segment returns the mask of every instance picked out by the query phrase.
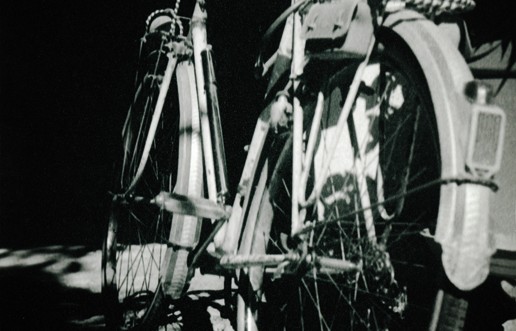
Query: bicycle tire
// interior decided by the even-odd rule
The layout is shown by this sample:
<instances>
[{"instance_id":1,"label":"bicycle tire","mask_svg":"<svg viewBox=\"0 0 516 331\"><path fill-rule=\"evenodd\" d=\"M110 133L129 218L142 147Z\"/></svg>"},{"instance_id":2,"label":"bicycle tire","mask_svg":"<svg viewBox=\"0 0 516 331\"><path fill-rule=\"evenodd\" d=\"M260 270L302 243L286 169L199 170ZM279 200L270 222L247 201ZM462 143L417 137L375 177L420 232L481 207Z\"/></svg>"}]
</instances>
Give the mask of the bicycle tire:
<instances>
[{"instance_id":1,"label":"bicycle tire","mask_svg":"<svg viewBox=\"0 0 516 331\"><path fill-rule=\"evenodd\" d=\"M151 50L152 57L144 64L146 72L142 77L133 103L127 115L122 134L123 151L122 160L117 167L117 176L106 237L103 245L102 264L102 291L106 307L106 324L112 330L152 330L162 325L167 330L167 324L181 323L169 310L170 299L178 299L185 291L188 281L188 256L198 242L202 220L191 216L171 214L152 201L161 192L172 192L183 195L201 196L203 180L200 140L199 117L196 100L193 64L188 60L179 62L174 72L155 134L150 129L153 115L157 112L156 104L162 85L166 83L160 75L167 59L162 40L157 52ZM143 143L150 134L152 144L147 156ZM143 158L148 159L142 172L138 170Z\"/></svg>"},{"instance_id":2,"label":"bicycle tire","mask_svg":"<svg viewBox=\"0 0 516 331\"><path fill-rule=\"evenodd\" d=\"M371 125L377 128L378 136L364 135L364 128L349 120L347 143L355 146L349 155L340 152L341 158L330 166L338 168L349 156L353 161L343 173L341 168L328 178L319 201L308 213L307 219L318 225L307 235L309 254L334 258L344 258L364 265L361 272L334 275L315 266L305 266L306 270L283 274L279 280L264 276L263 288L251 295L264 293L265 299L253 299L258 318L256 325L265 330L428 330L432 325L438 330L449 328L449 321L459 321L452 326L457 330L462 330L465 310L462 299L451 296L444 288L445 303L435 300L446 281L440 260L440 250L432 238L440 205L440 185L428 185L441 178L440 144L438 130L429 89L419 64L407 45L389 30L384 30L378 36L380 46L372 57L378 72L359 97L373 120L367 122L366 130L371 132ZM267 249L267 253L284 253L290 248L280 241L275 233L289 233L284 228L290 219L288 206L275 209L275 218ZM330 107L341 107L350 75L342 71L339 78L332 77L335 84L328 94ZM376 243L367 240L364 211L369 210L373 220ZM271 192L273 206L284 204L286 192ZM331 128L338 115L329 111L323 117L324 127ZM365 184L368 194L374 201L365 202L360 198L366 194L357 187L359 179ZM367 152L372 153L364 162L370 166L358 169L357 154L365 159ZM371 157L377 159L376 173L364 174L365 170L371 170ZM325 152L324 136L319 138L319 153ZM289 183L288 175L275 179L273 174L272 182L279 180ZM352 116L360 116L358 102ZM315 162L319 162L324 156L315 154ZM251 254L264 254L264 250L252 251ZM316 163L312 176L320 171ZM357 178L358 171L362 171L362 178ZM386 201L375 205L375 201ZM292 153L287 147L285 153ZM363 206L377 206L371 209ZM304 74L310 75L309 68Z\"/></svg>"},{"instance_id":3,"label":"bicycle tire","mask_svg":"<svg viewBox=\"0 0 516 331\"><path fill-rule=\"evenodd\" d=\"M456 295L441 290L437 297L437 302L440 302L438 317L434 323L439 323L435 326L435 330L444 331L448 331L463 330L465 325L468 308L468 300L464 298L459 297Z\"/></svg>"}]
</instances>

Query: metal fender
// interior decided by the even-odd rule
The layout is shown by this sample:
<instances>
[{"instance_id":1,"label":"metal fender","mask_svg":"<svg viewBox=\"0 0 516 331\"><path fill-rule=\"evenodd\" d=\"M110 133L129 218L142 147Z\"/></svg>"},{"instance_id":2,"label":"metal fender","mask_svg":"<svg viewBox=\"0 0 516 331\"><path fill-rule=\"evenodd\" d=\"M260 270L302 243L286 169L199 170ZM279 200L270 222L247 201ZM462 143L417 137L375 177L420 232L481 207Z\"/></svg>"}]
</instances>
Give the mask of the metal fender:
<instances>
[{"instance_id":1,"label":"metal fender","mask_svg":"<svg viewBox=\"0 0 516 331\"><path fill-rule=\"evenodd\" d=\"M414 11L405 10L390 14L383 25L397 34L411 49L422 69L428 85L433 103L440 141L442 169L442 178L459 178L467 175L465 164L472 105L466 99L464 93L465 84L474 78L457 48L447 36L431 21ZM441 186L440 207L434 239L442 245L442 261L447 276L454 285L463 290L469 290L481 284L488 276L490 257L494 251L490 240L488 215L489 211L489 188L480 185L448 183Z\"/></svg>"}]
</instances>

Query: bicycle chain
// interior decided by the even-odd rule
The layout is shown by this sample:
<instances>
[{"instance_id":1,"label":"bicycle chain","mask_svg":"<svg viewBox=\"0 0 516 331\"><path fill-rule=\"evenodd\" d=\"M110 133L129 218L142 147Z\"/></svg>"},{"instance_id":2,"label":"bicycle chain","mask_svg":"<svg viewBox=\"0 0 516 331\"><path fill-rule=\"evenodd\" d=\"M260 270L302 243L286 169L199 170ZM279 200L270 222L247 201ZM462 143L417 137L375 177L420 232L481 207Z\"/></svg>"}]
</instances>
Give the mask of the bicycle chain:
<instances>
[{"instance_id":1,"label":"bicycle chain","mask_svg":"<svg viewBox=\"0 0 516 331\"><path fill-rule=\"evenodd\" d=\"M176 0L175 4L174 9L166 8L168 9L162 9L156 10L149 15L146 20L145 24L147 33L149 31L151 22L158 16L163 15L169 16L172 20L171 29L171 34L174 35L175 33L175 26L177 25L179 28L179 35L183 35L183 26L180 18L178 14L181 2L181 0Z\"/></svg>"},{"instance_id":2,"label":"bicycle chain","mask_svg":"<svg viewBox=\"0 0 516 331\"><path fill-rule=\"evenodd\" d=\"M474 0L402 0L408 8L413 8L417 11L423 13L427 15L437 16L443 14L455 14L463 12L469 11L475 8L476 4Z\"/></svg>"},{"instance_id":3,"label":"bicycle chain","mask_svg":"<svg viewBox=\"0 0 516 331\"><path fill-rule=\"evenodd\" d=\"M178 16L180 4L181 2L181 0L176 0L175 7L174 6L174 11L176 15L177 16Z\"/></svg>"}]
</instances>

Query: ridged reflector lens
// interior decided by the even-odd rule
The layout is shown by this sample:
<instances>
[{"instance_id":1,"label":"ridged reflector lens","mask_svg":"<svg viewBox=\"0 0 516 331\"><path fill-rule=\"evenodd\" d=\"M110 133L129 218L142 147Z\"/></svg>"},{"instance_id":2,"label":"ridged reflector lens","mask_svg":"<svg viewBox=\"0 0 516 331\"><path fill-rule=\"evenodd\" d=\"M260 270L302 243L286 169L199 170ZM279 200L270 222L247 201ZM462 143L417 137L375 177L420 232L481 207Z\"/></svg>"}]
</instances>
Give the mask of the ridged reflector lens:
<instances>
[{"instance_id":1,"label":"ridged reflector lens","mask_svg":"<svg viewBox=\"0 0 516 331\"><path fill-rule=\"evenodd\" d=\"M499 170L500 166L503 149L503 142L505 126L505 114L502 109L494 105L473 105L473 114L470 131L470 137L467 162L469 167L473 170L484 176L490 176Z\"/></svg>"}]
</instances>

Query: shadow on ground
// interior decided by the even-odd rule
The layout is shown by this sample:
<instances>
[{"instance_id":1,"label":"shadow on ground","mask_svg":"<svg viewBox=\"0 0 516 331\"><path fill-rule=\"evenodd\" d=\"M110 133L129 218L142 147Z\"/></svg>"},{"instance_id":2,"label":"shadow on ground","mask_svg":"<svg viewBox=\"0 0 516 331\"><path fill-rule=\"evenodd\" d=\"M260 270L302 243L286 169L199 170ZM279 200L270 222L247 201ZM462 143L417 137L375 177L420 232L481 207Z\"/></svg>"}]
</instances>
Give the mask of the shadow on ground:
<instances>
[{"instance_id":1,"label":"shadow on ground","mask_svg":"<svg viewBox=\"0 0 516 331\"><path fill-rule=\"evenodd\" d=\"M100 250L81 246L52 246L40 248L11 250L7 249L0 249L0 331L21 331L36 330L60 331L58 330L74 331L79 330L86 331L105 330L103 301L100 292ZM192 296L188 296L179 304L185 331L210 330L231 330L227 320L220 316L223 307L215 302L220 295L217 291L199 291ZM202 277L196 277L196 282L199 287L213 282Z\"/></svg>"},{"instance_id":2,"label":"shadow on ground","mask_svg":"<svg viewBox=\"0 0 516 331\"><path fill-rule=\"evenodd\" d=\"M0 249L0 331L26 331L30 330L47 331L57 331L61 330L72 331L93 331L105 329L103 314L104 308L100 292L100 250L85 247L53 246L49 247L21 250ZM227 312L222 303L223 296L218 279L209 276L197 274L192 281L191 291L187 297L176 303L176 308L181 311L184 331L210 330L225 331L233 330L229 323ZM502 322L516 318L516 303L504 294L500 287L500 278L493 275L482 286L462 296L470 302L468 315L466 319L466 330L502 330ZM205 290L211 286L212 290Z\"/></svg>"},{"instance_id":3,"label":"shadow on ground","mask_svg":"<svg viewBox=\"0 0 516 331\"><path fill-rule=\"evenodd\" d=\"M84 248L53 247L49 248L11 251L5 249L0 255L0 306L2 310L0 316L0 324L4 330L100 330L103 326L99 323L102 307L100 294L88 289L67 286L63 282L63 275L74 273L80 274L84 268L77 260L88 254L91 250Z\"/></svg>"}]
</instances>

